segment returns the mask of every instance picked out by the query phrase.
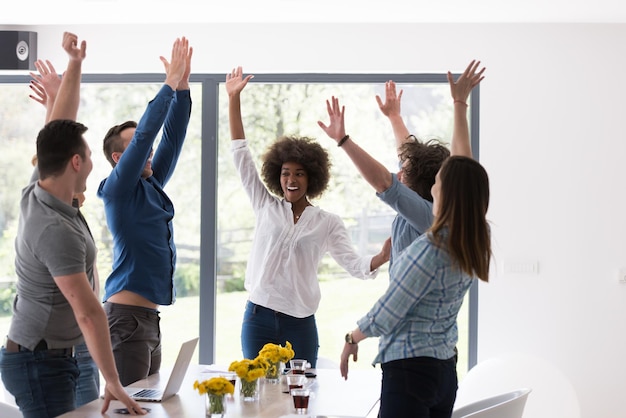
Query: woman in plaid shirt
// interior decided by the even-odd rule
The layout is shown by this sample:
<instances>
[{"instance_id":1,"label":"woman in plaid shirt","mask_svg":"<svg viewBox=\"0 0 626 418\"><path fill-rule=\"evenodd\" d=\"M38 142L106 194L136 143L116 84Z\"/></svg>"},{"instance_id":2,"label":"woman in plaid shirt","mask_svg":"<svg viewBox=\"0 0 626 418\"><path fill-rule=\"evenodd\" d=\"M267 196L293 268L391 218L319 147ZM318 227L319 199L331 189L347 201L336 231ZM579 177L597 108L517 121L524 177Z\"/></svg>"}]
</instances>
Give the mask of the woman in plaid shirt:
<instances>
[{"instance_id":1,"label":"woman in plaid shirt","mask_svg":"<svg viewBox=\"0 0 626 418\"><path fill-rule=\"evenodd\" d=\"M380 363L383 374L379 418L450 417L456 396L457 386L455 347L458 337L456 318L465 296L474 278L487 282L491 255L490 232L486 217L489 200L489 180L485 169L473 159L469 142L458 142L456 147L453 142L451 157L446 160L439 171L432 189L434 222L430 229L411 244L395 261L390 270L390 283L388 289L367 314L357 322L358 327L347 334L340 365L342 376L347 379L349 356L357 360L358 343L367 337L379 337L379 352L373 364ZM464 89L472 87L450 83L455 106L466 106L463 96Z\"/></svg>"}]
</instances>

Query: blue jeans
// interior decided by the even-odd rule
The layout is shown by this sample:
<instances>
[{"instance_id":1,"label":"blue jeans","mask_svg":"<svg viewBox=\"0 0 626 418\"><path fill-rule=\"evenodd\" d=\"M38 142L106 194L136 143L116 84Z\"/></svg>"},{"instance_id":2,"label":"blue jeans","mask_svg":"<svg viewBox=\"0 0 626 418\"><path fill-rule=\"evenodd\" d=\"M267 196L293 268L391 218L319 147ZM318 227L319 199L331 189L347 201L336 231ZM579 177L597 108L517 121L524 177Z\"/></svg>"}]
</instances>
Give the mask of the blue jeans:
<instances>
[{"instance_id":1,"label":"blue jeans","mask_svg":"<svg viewBox=\"0 0 626 418\"><path fill-rule=\"evenodd\" d=\"M100 380L99 371L88 350L86 344L83 343L75 346L75 356L79 370L79 376L76 389L76 406L79 407L98 398L100 393Z\"/></svg>"},{"instance_id":2,"label":"blue jeans","mask_svg":"<svg viewBox=\"0 0 626 418\"><path fill-rule=\"evenodd\" d=\"M70 355L64 355L52 354L46 350L40 351L30 351L22 349L18 352L9 352L3 347L0 351L0 371L2 380L5 387L15 398L16 403L25 418L48 418L57 416L75 409L75 390L79 372L76 360Z\"/></svg>"},{"instance_id":3,"label":"blue jeans","mask_svg":"<svg viewBox=\"0 0 626 418\"><path fill-rule=\"evenodd\" d=\"M121 384L125 386L135 382L159 371L161 363L162 354L159 311L137 306L105 302L103 306L107 315L113 352Z\"/></svg>"},{"instance_id":4,"label":"blue jeans","mask_svg":"<svg viewBox=\"0 0 626 418\"><path fill-rule=\"evenodd\" d=\"M383 373L382 377L381 400L379 414L379 418L449 418L452 413L458 385L456 369L456 359L441 360L428 357L413 358L391 361L381 365Z\"/></svg>"},{"instance_id":5,"label":"blue jeans","mask_svg":"<svg viewBox=\"0 0 626 418\"><path fill-rule=\"evenodd\" d=\"M290 342L295 353L295 358L306 359L315 369L319 345L318 333L314 315L303 318L296 318L261 306L248 301L245 309L241 335L242 348L244 357L253 360L266 343L271 343L285 345L286 341Z\"/></svg>"}]
</instances>

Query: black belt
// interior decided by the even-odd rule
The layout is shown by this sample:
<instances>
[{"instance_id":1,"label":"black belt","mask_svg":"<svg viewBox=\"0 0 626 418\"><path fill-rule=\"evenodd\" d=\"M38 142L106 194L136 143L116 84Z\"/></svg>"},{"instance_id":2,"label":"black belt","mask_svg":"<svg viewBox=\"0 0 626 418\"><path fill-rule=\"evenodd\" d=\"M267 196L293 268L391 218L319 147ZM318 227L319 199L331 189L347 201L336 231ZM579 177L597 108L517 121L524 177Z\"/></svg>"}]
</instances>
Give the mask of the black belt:
<instances>
[{"instance_id":1,"label":"black belt","mask_svg":"<svg viewBox=\"0 0 626 418\"><path fill-rule=\"evenodd\" d=\"M314 315L311 315L308 317L301 318L292 316L282 312L271 309L261 305L256 304L248 300L247 303L250 304L253 313L255 313L260 310L270 312L277 316L282 316L290 318L299 319L305 319L310 317Z\"/></svg>"},{"instance_id":2,"label":"black belt","mask_svg":"<svg viewBox=\"0 0 626 418\"><path fill-rule=\"evenodd\" d=\"M288 315L283 313L261 305L256 304L250 301L248 301L253 311L255 314L257 310L261 310L270 312L275 314L288 316Z\"/></svg>"},{"instance_id":3,"label":"black belt","mask_svg":"<svg viewBox=\"0 0 626 418\"><path fill-rule=\"evenodd\" d=\"M74 347L52 349L48 349L46 341L42 339L32 351L35 352L39 352L46 351L46 353L50 355L61 356L73 356L74 352ZM31 351L26 348L7 338L5 346L6 352L10 353L14 353L22 351Z\"/></svg>"}]
</instances>

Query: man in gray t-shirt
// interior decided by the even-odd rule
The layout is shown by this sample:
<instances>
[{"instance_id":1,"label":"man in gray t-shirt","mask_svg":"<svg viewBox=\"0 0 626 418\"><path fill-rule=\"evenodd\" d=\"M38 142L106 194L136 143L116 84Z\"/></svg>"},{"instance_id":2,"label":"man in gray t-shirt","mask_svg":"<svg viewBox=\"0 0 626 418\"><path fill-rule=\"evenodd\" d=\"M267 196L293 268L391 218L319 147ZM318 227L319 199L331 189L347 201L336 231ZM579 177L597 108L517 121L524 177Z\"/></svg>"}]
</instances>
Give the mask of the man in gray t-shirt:
<instances>
[{"instance_id":1,"label":"man in gray t-shirt","mask_svg":"<svg viewBox=\"0 0 626 418\"><path fill-rule=\"evenodd\" d=\"M23 189L17 235L15 243L16 254L15 265L18 278L14 312L7 339L0 356L0 374L5 387L12 394L24 418L54 417L75 409L75 388L79 370L73 355L73 345L85 341L106 382L105 396L101 411L106 412L111 400L117 398L135 415L145 414L137 402L131 400L119 381L111 347L106 315L93 290L93 265L95 257L95 246L86 224L72 203L75 194L85 191L87 178L92 169L91 151L83 136L87 128L75 121L78 108L82 61L85 57L86 45L84 41L78 46L76 35L66 32L63 41L64 48L71 58L63 77L49 122L41 130L37 138L37 161L38 179Z\"/></svg>"}]
</instances>

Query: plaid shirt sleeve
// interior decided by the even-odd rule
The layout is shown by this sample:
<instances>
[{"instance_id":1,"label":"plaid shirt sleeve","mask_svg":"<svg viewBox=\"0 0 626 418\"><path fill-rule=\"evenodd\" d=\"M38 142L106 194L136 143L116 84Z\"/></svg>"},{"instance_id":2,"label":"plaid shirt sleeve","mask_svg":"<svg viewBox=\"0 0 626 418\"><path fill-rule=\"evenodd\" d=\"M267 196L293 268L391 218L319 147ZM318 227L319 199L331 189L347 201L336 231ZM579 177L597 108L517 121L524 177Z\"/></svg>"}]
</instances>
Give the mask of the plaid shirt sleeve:
<instances>
[{"instance_id":1,"label":"plaid shirt sleeve","mask_svg":"<svg viewBox=\"0 0 626 418\"><path fill-rule=\"evenodd\" d=\"M403 321L421 300L436 284L435 278L440 264L441 249L435 246L430 240L426 233L408 247L394 263L390 272L390 284L384 295L380 298L366 315L358 321L359 329L369 337L376 337L391 334Z\"/></svg>"}]
</instances>

